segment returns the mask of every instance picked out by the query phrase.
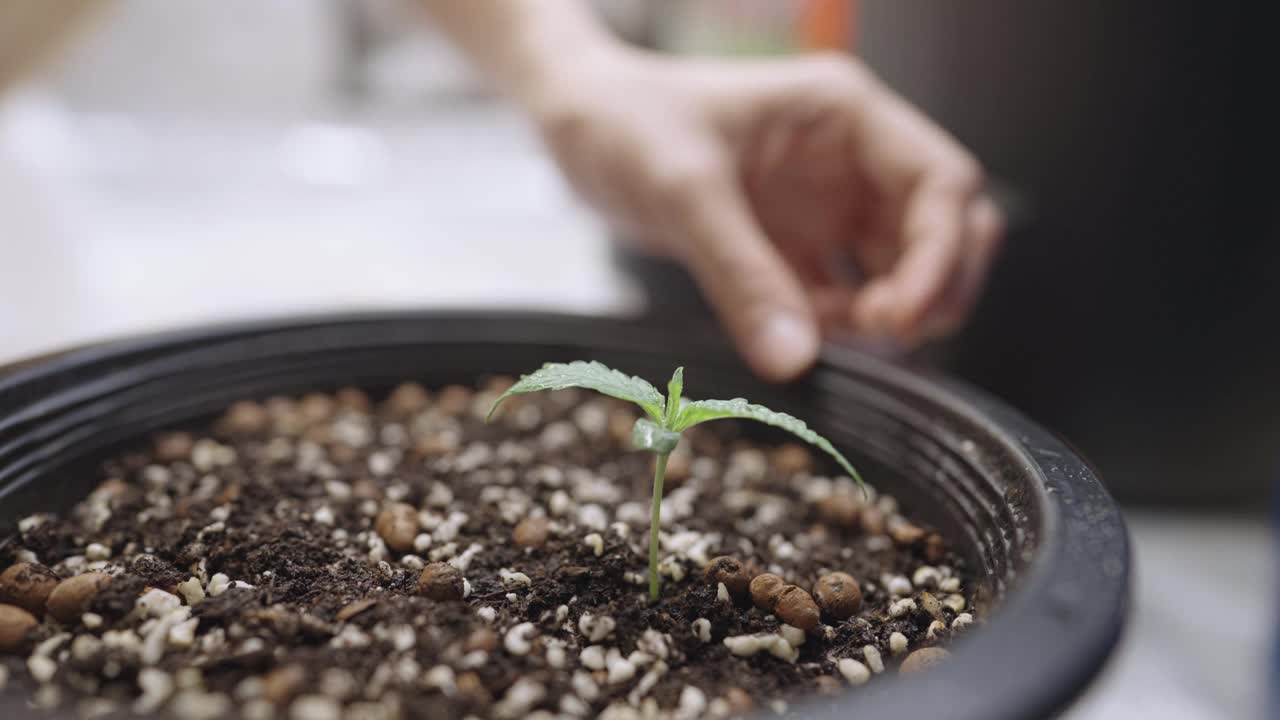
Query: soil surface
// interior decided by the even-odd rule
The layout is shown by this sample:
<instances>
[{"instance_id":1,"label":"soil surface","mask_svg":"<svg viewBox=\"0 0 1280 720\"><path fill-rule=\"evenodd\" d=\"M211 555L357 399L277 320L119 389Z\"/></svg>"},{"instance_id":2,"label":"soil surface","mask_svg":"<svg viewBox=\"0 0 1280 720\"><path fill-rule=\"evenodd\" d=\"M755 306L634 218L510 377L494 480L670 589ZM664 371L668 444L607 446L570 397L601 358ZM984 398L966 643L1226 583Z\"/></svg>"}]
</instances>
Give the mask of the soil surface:
<instances>
[{"instance_id":1,"label":"soil surface","mask_svg":"<svg viewBox=\"0 0 1280 720\"><path fill-rule=\"evenodd\" d=\"M26 563L49 568L59 580L94 571L110 576L79 608L47 613L0 662L0 686L38 708L69 708L86 717L154 713L194 720L227 716L329 720L374 718L725 717L755 712L786 714L804 700L833 694L945 655L934 650L970 624L966 570L938 535L903 518L892 496L861 493L848 478L832 477L825 456L793 443L769 446L745 439L734 421L710 423L689 430L669 462L662 516L663 589L656 604L647 599L647 550L653 457L628 448L634 408L593 394L569 391L511 398L490 425L483 415L510 380L496 377L478 388L402 386L375 402L358 390L238 403L209 429L158 434L149 447L105 462L98 489L65 515L27 517L0 568ZM708 579L703 569L718 555L736 559L742 582L768 571L808 596L823 575L840 571L855 577L862 599L806 631L789 628L732 583ZM0 588L0 602L12 604L28 586Z\"/></svg>"}]
</instances>

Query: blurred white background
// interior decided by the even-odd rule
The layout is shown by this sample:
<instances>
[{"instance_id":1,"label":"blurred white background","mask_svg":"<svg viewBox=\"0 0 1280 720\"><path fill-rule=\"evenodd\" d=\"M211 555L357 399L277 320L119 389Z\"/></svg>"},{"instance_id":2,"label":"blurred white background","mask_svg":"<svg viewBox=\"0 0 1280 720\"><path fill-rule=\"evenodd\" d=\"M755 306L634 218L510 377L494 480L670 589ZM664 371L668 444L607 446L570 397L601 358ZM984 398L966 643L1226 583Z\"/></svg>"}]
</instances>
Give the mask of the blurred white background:
<instances>
[{"instance_id":1,"label":"blurred white background","mask_svg":"<svg viewBox=\"0 0 1280 720\"><path fill-rule=\"evenodd\" d=\"M0 362L87 341L204 321L338 309L416 306L535 306L598 313L635 308L641 299L609 263L605 231L572 197L523 120L497 103L425 23L412 22L397 2L320 0L124 0L100 5L58 55L0 98ZM1069 716L1072 720L1151 717L1172 718L1261 717L1271 628L1269 531L1260 521L1148 512L1130 514L1139 567L1130 633L1103 678ZM668 23L665 44L681 47L714 44L714 13L704 10L683 23ZM629 34L653 37L652 14L657 6L613 0L607 9Z\"/></svg>"},{"instance_id":2,"label":"blurred white background","mask_svg":"<svg viewBox=\"0 0 1280 720\"><path fill-rule=\"evenodd\" d=\"M75 341L194 321L339 308L414 305L534 304L582 310L615 308L619 294L595 221L577 207L525 124L482 92L453 54L421 23L397 21L390 3L135 0L105 4L57 58L5 97L0 113L0 354L18 356Z\"/></svg>"}]
</instances>

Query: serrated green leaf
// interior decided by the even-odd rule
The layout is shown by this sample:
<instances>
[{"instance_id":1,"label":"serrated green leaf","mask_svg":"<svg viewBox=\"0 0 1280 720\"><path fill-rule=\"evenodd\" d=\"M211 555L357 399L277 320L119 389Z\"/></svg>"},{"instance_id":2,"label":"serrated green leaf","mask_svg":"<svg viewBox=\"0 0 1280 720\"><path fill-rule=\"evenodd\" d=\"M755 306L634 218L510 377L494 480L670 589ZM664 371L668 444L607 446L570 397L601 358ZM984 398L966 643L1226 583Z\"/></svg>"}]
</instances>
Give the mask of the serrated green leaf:
<instances>
[{"instance_id":1,"label":"serrated green leaf","mask_svg":"<svg viewBox=\"0 0 1280 720\"><path fill-rule=\"evenodd\" d=\"M730 400L710 400L690 401L681 409L673 430L680 432L694 425L712 420L730 418L740 418L753 420L788 431L825 452L837 461L850 477L862 485L862 478L843 455L832 446L830 442L809 428L805 422L793 416L751 403L741 397Z\"/></svg>"},{"instance_id":2,"label":"serrated green leaf","mask_svg":"<svg viewBox=\"0 0 1280 720\"><path fill-rule=\"evenodd\" d=\"M569 363L548 363L538 370L523 376L514 385L495 401L486 418L486 422L506 398L518 394L570 388L584 388L639 405L655 422L662 423L664 418L665 402L661 394L653 385L641 378L627 375L594 361L577 361Z\"/></svg>"}]
</instances>

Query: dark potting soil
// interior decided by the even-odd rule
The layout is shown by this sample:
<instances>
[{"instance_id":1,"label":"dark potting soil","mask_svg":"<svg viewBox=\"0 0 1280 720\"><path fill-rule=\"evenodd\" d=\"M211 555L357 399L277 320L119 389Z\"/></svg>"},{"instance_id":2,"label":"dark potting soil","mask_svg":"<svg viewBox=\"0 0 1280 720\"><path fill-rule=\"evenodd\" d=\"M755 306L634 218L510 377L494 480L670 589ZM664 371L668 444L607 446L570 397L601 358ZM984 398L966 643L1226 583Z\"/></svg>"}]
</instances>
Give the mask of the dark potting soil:
<instances>
[{"instance_id":1,"label":"dark potting soil","mask_svg":"<svg viewBox=\"0 0 1280 720\"><path fill-rule=\"evenodd\" d=\"M965 568L940 537L901 516L893 497L861 494L847 478L832 478L826 458L794 442L767 446L745 438L732 421L689 429L669 464L663 514L661 598L647 599L647 550L653 457L628 449L634 408L612 399L571 391L511 398L491 425L482 416L510 380L497 377L478 389L402 386L376 405L358 390L238 403L208 429L160 434L149 447L105 462L98 489L65 515L28 517L0 564L39 563L63 578L94 571L112 576L69 623L46 615L14 652L0 660L0 685L39 708L69 707L100 716L154 712L195 719L237 714L249 718L514 718L546 711L545 717L723 717L747 712L784 713L800 700L838 692L896 670L915 651L944 644L972 621ZM809 593L826 572L849 572L861 585L862 605L847 619L828 615L808 634L782 628L781 619L704 577L704 566L716 556L732 556L755 573L772 572ZM447 562L466 579L462 599L431 599L419 585L424 566ZM399 524L379 514L401 512Z\"/></svg>"}]
</instances>

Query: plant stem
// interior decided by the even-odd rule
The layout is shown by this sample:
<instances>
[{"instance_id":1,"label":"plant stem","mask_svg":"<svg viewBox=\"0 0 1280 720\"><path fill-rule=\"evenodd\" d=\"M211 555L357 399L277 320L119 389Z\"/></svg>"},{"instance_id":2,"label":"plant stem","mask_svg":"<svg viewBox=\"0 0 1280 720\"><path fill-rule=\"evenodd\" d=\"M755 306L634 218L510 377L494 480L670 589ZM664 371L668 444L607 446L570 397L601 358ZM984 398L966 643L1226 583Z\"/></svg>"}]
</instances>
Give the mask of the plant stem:
<instances>
[{"instance_id":1,"label":"plant stem","mask_svg":"<svg viewBox=\"0 0 1280 720\"><path fill-rule=\"evenodd\" d=\"M665 469L668 459L669 453L657 453L656 457L649 545L649 592L651 601L656 601L659 596L660 583L658 569L660 513Z\"/></svg>"}]
</instances>

